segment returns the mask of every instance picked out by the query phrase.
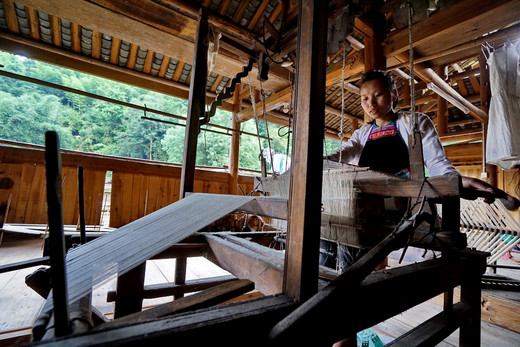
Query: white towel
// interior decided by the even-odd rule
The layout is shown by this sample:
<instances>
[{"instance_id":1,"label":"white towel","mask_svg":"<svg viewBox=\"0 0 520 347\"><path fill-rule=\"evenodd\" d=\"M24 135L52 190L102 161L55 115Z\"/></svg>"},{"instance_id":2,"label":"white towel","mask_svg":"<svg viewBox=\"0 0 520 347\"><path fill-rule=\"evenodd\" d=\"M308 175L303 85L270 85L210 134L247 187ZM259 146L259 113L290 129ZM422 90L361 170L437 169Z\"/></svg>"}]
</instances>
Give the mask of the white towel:
<instances>
[{"instance_id":1,"label":"white towel","mask_svg":"<svg viewBox=\"0 0 520 347\"><path fill-rule=\"evenodd\" d=\"M489 113L489 117L486 152L486 163L493 164L499 166L505 170L509 170L516 165L520 165L520 72L519 45L515 44L507 43L503 47L492 52L488 60L490 75L491 99Z\"/></svg>"}]
</instances>

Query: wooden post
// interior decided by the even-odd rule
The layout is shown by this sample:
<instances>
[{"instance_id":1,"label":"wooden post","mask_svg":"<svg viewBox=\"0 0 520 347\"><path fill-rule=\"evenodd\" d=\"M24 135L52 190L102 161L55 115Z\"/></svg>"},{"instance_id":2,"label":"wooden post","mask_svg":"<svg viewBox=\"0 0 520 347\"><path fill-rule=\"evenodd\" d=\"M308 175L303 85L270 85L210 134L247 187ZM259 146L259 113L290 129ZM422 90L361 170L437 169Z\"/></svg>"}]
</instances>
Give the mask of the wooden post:
<instances>
[{"instance_id":1,"label":"wooden post","mask_svg":"<svg viewBox=\"0 0 520 347\"><path fill-rule=\"evenodd\" d=\"M238 182L239 152L240 133L237 131L240 130L240 124L237 119L239 113L241 109L241 102L240 98L241 84L237 84L235 88L233 99L233 110L232 114L231 125L232 129L237 130L232 133L231 140L230 152L229 171L230 175L229 182L229 189L228 187L229 194L235 195L239 195Z\"/></svg>"},{"instance_id":2,"label":"wooden post","mask_svg":"<svg viewBox=\"0 0 520 347\"><path fill-rule=\"evenodd\" d=\"M55 336L58 337L66 335L70 333L70 321L69 316L67 282L65 258L65 245L63 227L63 216L61 180L61 157L59 139L57 133L49 130L45 135L45 157L46 179L47 205L49 232L50 258L54 320Z\"/></svg>"},{"instance_id":3,"label":"wooden post","mask_svg":"<svg viewBox=\"0 0 520 347\"><path fill-rule=\"evenodd\" d=\"M77 167L78 173L78 192L79 208L80 230L80 243L85 245L86 241L86 227L85 218L84 195L84 180L83 169L82 165Z\"/></svg>"},{"instance_id":4,"label":"wooden post","mask_svg":"<svg viewBox=\"0 0 520 347\"><path fill-rule=\"evenodd\" d=\"M468 304L471 308L471 314L461 325L459 333L459 346L463 347L472 346L480 346L481 340L481 277L484 270L480 271L478 269L485 269L485 259L474 257L471 262L473 267L466 275L466 279L461 284L461 290L460 299L461 303Z\"/></svg>"},{"instance_id":5,"label":"wooden post","mask_svg":"<svg viewBox=\"0 0 520 347\"><path fill-rule=\"evenodd\" d=\"M304 301L317 292L318 279L321 193L323 163L322 165L324 128L326 39L327 33L327 2L316 0L300 0L298 22L298 48L295 131L293 141L293 156L289 197L288 238L284 274L284 293L300 301Z\"/></svg>"},{"instance_id":6,"label":"wooden post","mask_svg":"<svg viewBox=\"0 0 520 347\"><path fill-rule=\"evenodd\" d=\"M115 303L114 314L114 318L119 318L142 310L142 304L144 288L145 268L145 263L142 264L122 275L118 277L116 291L117 295Z\"/></svg>"},{"instance_id":7,"label":"wooden post","mask_svg":"<svg viewBox=\"0 0 520 347\"><path fill-rule=\"evenodd\" d=\"M186 192L193 192L194 178L198 135L200 131L199 119L204 115L205 109L207 70L207 50L208 48L206 40L209 28L208 21L208 8L202 7L200 12L200 16L197 31L195 51L192 68L192 74L189 93L188 112L186 122L185 142L184 147L183 164L181 173L180 188L180 197L184 199Z\"/></svg>"},{"instance_id":8,"label":"wooden post","mask_svg":"<svg viewBox=\"0 0 520 347\"><path fill-rule=\"evenodd\" d=\"M175 266L174 283L177 285L182 285L186 283L187 258L186 256L180 256L176 258L175 262ZM175 295L174 294L174 299L177 299L185 296L182 292L181 294Z\"/></svg>"}]
</instances>

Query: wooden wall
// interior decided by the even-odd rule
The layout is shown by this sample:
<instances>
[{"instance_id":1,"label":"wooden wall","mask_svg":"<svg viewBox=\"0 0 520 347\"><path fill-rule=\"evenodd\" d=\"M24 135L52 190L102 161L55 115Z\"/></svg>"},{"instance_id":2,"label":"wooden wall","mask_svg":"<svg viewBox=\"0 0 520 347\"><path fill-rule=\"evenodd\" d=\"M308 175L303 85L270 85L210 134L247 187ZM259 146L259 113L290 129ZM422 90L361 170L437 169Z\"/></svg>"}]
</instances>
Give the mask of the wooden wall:
<instances>
[{"instance_id":1,"label":"wooden wall","mask_svg":"<svg viewBox=\"0 0 520 347\"><path fill-rule=\"evenodd\" d=\"M180 174L181 170L178 166L163 163L87 154L69 151L63 151L62 156L62 180L64 223L74 225L78 223L79 212L77 166L82 165L84 173L85 216L87 225L99 225L107 172L111 171L110 200L110 227L119 227L174 202L179 199ZM9 177L14 183L10 189L0 189L0 204L7 202L9 195L12 195L6 223L47 224L44 153L42 149L12 147L0 145L0 178ZM194 191L212 193L229 194L229 173L196 169ZM239 176L239 184L243 191L247 193L253 190L253 176Z\"/></svg>"},{"instance_id":2,"label":"wooden wall","mask_svg":"<svg viewBox=\"0 0 520 347\"><path fill-rule=\"evenodd\" d=\"M497 187L518 198L520 198L515 191L519 189L518 188L520 183L520 169L514 169L506 171L499 168L497 168ZM480 179L482 170L482 165L460 165L455 167L461 174L466 176L478 178Z\"/></svg>"},{"instance_id":3,"label":"wooden wall","mask_svg":"<svg viewBox=\"0 0 520 347\"><path fill-rule=\"evenodd\" d=\"M0 202L6 202L11 194L11 199L7 222L12 223L40 224L47 223L46 194L45 183L45 168L43 163L7 163L2 160L0 164L0 177L9 177L14 183L13 188L6 190L0 190ZM95 225L99 223L101 212L101 204L103 197L104 184L106 172L86 169L84 175L85 219L87 224ZM77 224L79 212L77 167L63 167L62 171L63 209L63 216L65 224Z\"/></svg>"}]
</instances>

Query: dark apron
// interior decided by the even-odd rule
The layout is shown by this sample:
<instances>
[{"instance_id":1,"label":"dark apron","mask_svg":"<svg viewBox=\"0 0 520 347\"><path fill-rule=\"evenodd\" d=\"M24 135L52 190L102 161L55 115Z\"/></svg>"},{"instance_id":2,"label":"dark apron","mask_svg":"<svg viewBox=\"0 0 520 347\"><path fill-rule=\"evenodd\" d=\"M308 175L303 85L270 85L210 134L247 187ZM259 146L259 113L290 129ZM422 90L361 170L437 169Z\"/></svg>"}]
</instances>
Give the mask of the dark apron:
<instances>
[{"instance_id":1,"label":"dark apron","mask_svg":"<svg viewBox=\"0 0 520 347\"><path fill-rule=\"evenodd\" d=\"M368 167L372 170L383 172L394 175L404 170L408 170L410 166L408 148L396 129L393 135L383 136L385 135L373 139L369 138L366 143L361 155L358 165L362 167Z\"/></svg>"}]
</instances>

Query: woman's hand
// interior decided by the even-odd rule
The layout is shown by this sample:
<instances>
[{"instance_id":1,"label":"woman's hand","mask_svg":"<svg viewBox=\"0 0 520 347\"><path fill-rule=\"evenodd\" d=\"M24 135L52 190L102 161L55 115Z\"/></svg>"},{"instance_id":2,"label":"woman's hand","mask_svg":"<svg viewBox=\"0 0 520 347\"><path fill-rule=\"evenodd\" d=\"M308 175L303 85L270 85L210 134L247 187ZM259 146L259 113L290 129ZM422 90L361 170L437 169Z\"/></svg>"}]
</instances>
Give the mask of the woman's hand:
<instances>
[{"instance_id":1,"label":"woman's hand","mask_svg":"<svg viewBox=\"0 0 520 347\"><path fill-rule=\"evenodd\" d=\"M479 197L483 197L486 203L493 203L495 199L500 199L501 201L508 210L514 210L520 207L520 201L514 197L499 189L486 182L476 178L464 176L460 176L462 177L462 184L463 188L461 192L461 197L469 200L473 200Z\"/></svg>"}]
</instances>

